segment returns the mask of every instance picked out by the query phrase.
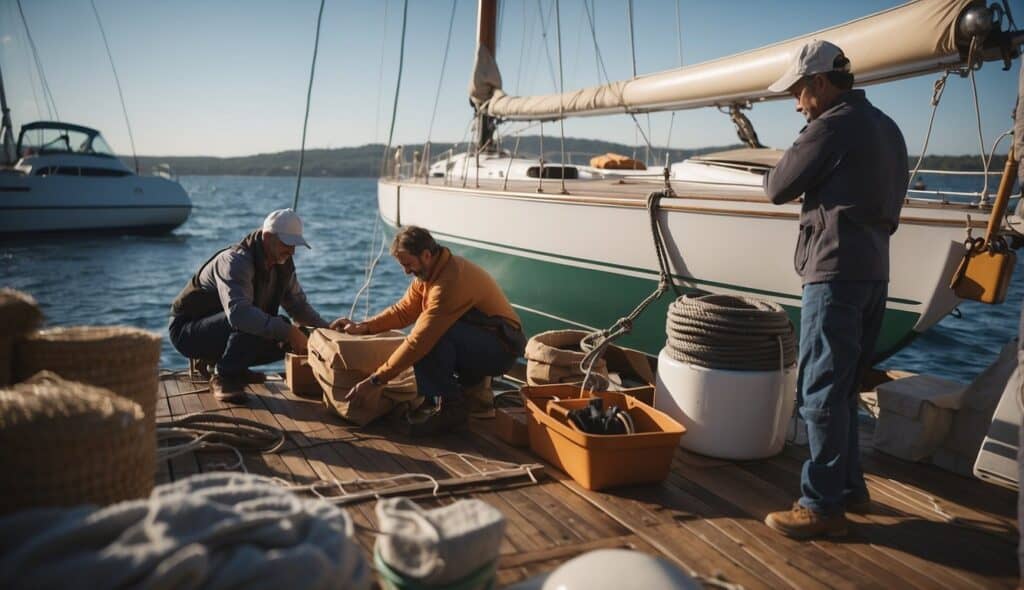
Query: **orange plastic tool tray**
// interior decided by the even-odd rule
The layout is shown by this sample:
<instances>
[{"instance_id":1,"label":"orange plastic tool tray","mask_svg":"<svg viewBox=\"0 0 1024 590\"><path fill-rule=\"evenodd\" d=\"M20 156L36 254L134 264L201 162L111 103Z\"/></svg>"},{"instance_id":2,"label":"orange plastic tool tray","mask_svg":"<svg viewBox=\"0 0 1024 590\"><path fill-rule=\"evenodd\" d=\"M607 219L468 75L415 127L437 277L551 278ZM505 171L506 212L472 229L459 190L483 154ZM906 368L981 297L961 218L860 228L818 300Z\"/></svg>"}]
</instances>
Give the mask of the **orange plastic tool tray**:
<instances>
[{"instance_id":1,"label":"orange plastic tool tray","mask_svg":"<svg viewBox=\"0 0 1024 590\"><path fill-rule=\"evenodd\" d=\"M675 451L685 430L683 426L667 415L636 399L619 393L586 391L580 399L580 387L571 385L523 386L521 393L528 415L528 431L531 450L572 477L581 486L592 491L620 486L660 482L667 477ZM635 434L619 435L595 435L582 432L565 422L562 411L549 412L549 402L557 400L556 405L568 410L586 406L590 397L601 397L606 405L613 404L627 409L637 430Z\"/></svg>"}]
</instances>

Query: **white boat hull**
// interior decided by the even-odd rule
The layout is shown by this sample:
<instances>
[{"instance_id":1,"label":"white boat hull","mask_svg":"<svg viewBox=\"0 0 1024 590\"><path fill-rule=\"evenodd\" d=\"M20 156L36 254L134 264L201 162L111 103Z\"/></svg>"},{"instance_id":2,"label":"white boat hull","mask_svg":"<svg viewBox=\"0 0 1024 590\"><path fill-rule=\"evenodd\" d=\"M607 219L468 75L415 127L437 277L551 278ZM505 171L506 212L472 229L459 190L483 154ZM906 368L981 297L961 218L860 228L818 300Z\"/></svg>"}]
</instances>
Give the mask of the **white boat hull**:
<instances>
[{"instance_id":1,"label":"white boat hull","mask_svg":"<svg viewBox=\"0 0 1024 590\"><path fill-rule=\"evenodd\" d=\"M441 242L481 263L499 280L531 331L561 327L604 328L626 314L657 286L658 272L648 213L641 200L579 196L451 187L382 180L378 186L380 216L389 226L419 225L430 229ZM759 297L782 303L798 321L802 285L791 264L797 233L798 203L780 206L744 199L675 198L662 200L662 218L676 284L685 289ZM894 352L949 313L958 302L947 283L963 251L965 210L939 207L907 208L892 242L890 296L879 351L882 355ZM626 343L656 355L664 339L664 310L670 297L666 296L641 317Z\"/></svg>"},{"instance_id":2,"label":"white boat hull","mask_svg":"<svg viewBox=\"0 0 1024 590\"><path fill-rule=\"evenodd\" d=\"M187 194L178 183L162 178L130 175L121 177L33 176L2 174L0 178L0 235L31 234L46 232L107 231L144 232L163 232L172 230L185 222L191 212L192 204Z\"/></svg>"}]
</instances>

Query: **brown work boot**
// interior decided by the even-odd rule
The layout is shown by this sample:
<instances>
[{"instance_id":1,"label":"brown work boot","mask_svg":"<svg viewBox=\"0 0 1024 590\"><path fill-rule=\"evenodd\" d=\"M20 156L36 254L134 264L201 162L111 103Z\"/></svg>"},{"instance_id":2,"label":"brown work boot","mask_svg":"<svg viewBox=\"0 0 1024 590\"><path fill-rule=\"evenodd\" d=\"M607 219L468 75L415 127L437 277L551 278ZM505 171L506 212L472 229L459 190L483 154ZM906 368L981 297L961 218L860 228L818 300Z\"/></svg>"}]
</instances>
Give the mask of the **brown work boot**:
<instances>
[{"instance_id":1,"label":"brown work boot","mask_svg":"<svg viewBox=\"0 0 1024 590\"><path fill-rule=\"evenodd\" d=\"M244 403L247 398L245 390L245 383L239 379L235 378L226 378L220 375L215 375L210 378L209 385L210 391L218 401L230 403Z\"/></svg>"},{"instance_id":2,"label":"brown work boot","mask_svg":"<svg viewBox=\"0 0 1024 590\"><path fill-rule=\"evenodd\" d=\"M402 417L400 421L400 427L407 435L415 437L424 436L429 436L461 430L468 425L468 405L462 397L452 397L450 398L440 398L434 403L429 401L425 402L418 408Z\"/></svg>"},{"instance_id":3,"label":"brown work boot","mask_svg":"<svg viewBox=\"0 0 1024 590\"><path fill-rule=\"evenodd\" d=\"M466 401L468 402L469 408L469 415L474 418L483 419L491 419L495 418L494 394L491 385L491 377L487 376L481 382L475 385L463 388Z\"/></svg>"},{"instance_id":4,"label":"brown work boot","mask_svg":"<svg viewBox=\"0 0 1024 590\"><path fill-rule=\"evenodd\" d=\"M796 539L804 539L822 536L846 536L848 522L844 514L828 515L815 512L803 506L796 502L790 510L769 513L765 519L765 525L788 537Z\"/></svg>"}]
</instances>

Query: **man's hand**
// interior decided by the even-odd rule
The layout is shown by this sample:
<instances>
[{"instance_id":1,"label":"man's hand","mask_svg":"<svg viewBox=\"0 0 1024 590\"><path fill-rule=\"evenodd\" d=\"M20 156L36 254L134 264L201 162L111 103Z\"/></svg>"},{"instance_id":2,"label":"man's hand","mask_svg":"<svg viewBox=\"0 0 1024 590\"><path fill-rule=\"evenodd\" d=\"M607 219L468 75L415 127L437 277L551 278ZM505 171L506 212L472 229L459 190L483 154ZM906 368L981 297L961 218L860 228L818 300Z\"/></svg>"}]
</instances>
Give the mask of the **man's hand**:
<instances>
[{"instance_id":1,"label":"man's hand","mask_svg":"<svg viewBox=\"0 0 1024 590\"><path fill-rule=\"evenodd\" d=\"M342 317L335 320L329 325L330 329L342 331L352 335L364 335L369 333L369 328L365 323L353 321L347 318Z\"/></svg>"},{"instance_id":2,"label":"man's hand","mask_svg":"<svg viewBox=\"0 0 1024 590\"><path fill-rule=\"evenodd\" d=\"M308 340L307 336L296 326L292 325L289 331L287 342L292 352L299 355L306 354L307 350Z\"/></svg>"},{"instance_id":3,"label":"man's hand","mask_svg":"<svg viewBox=\"0 0 1024 590\"><path fill-rule=\"evenodd\" d=\"M341 331L345 331L348 326L355 323L351 320L345 317L339 317L330 323L329 328L333 330Z\"/></svg>"},{"instance_id":4,"label":"man's hand","mask_svg":"<svg viewBox=\"0 0 1024 590\"><path fill-rule=\"evenodd\" d=\"M356 406L360 405L364 398L374 395L379 394L383 388L383 385L374 385L371 380L371 376L357 383L345 396L344 399Z\"/></svg>"},{"instance_id":5,"label":"man's hand","mask_svg":"<svg viewBox=\"0 0 1024 590\"><path fill-rule=\"evenodd\" d=\"M344 329L345 332L352 335L364 335L369 334L369 328L367 324L361 322L357 323L353 322L347 325Z\"/></svg>"}]
</instances>

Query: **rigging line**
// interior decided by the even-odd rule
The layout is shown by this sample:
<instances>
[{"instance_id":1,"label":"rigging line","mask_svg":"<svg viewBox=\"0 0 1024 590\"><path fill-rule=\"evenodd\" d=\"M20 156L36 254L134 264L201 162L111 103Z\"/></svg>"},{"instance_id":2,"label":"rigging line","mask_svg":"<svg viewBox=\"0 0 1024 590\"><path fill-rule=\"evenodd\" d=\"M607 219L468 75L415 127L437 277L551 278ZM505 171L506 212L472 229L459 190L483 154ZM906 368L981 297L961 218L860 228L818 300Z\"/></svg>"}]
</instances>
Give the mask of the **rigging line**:
<instances>
[{"instance_id":1,"label":"rigging line","mask_svg":"<svg viewBox=\"0 0 1024 590\"><path fill-rule=\"evenodd\" d=\"M140 174L139 162L138 159L132 131L120 82L109 45L108 40L97 9L94 0L89 0L93 11L104 43L115 81L129 138L136 175Z\"/></svg>"},{"instance_id":2,"label":"rigging line","mask_svg":"<svg viewBox=\"0 0 1024 590\"><path fill-rule=\"evenodd\" d=\"M548 44L547 30L545 24L546 19L542 17L540 21L543 43L544 54L547 60L548 67L551 78L552 85L557 85L557 80L555 74L554 67ZM538 8L540 13L543 14L543 8L540 0L537 0ZM550 17L551 10L549 10L548 17ZM554 8L554 4L552 4L552 8Z\"/></svg>"},{"instance_id":3,"label":"rigging line","mask_svg":"<svg viewBox=\"0 0 1024 590\"><path fill-rule=\"evenodd\" d=\"M580 57L581 49L583 38L583 28L579 27L577 30L577 34L575 46L574 59L574 63L571 70L573 77L570 83L573 87L577 86L576 81ZM581 8L581 18L582 16L582 6Z\"/></svg>"},{"instance_id":4,"label":"rigging line","mask_svg":"<svg viewBox=\"0 0 1024 590\"><path fill-rule=\"evenodd\" d=\"M636 79L637 75L637 66L635 42L634 19L633 0L627 0L627 17L628 35L631 51L632 75L632 79ZM636 123L637 129L644 138L646 145L646 150L645 163L650 164L651 143L648 139L650 132L650 113L646 113L647 121L648 133L644 134L642 127L634 115L633 118Z\"/></svg>"},{"instance_id":5,"label":"rigging line","mask_svg":"<svg viewBox=\"0 0 1024 590\"><path fill-rule=\"evenodd\" d=\"M557 51L558 57L559 83L559 114L560 136L561 166L560 178L561 182L561 194L568 194L565 185L565 145L563 101L564 85L564 80L562 58L561 30L560 23L560 0L555 0L556 26Z\"/></svg>"},{"instance_id":6,"label":"rigging line","mask_svg":"<svg viewBox=\"0 0 1024 590\"><path fill-rule=\"evenodd\" d=\"M681 5L681 0L676 0L675 4L676 18L677 46L678 64L681 68L683 64L682 39ZM668 128L666 144L666 155L671 153L672 132L674 125L674 121L677 111L672 111Z\"/></svg>"},{"instance_id":7,"label":"rigging line","mask_svg":"<svg viewBox=\"0 0 1024 590\"><path fill-rule=\"evenodd\" d=\"M521 5L523 10L522 19L523 25L520 49L519 62L518 60L514 86L514 93L518 96L525 50L527 46L528 26L528 21L525 1ZM529 22L532 25L532 18Z\"/></svg>"},{"instance_id":8,"label":"rigging line","mask_svg":"<svg viewBox=\"0 0 1024 590\"><path fill-rule=\"evenodd\" d=\"M386 0L383 3L384 8L383 17L384 18L380 52L381 56L378 70L377 93L375 101L375 126L374 143L379 139L379 127L381 107L381 95L383 80L384 65L387 37L389 6L389 2Z\"/></svg>"},{"instance_id":9,"label":"rigging line","mask_svg":"<svg viewBox=\"0 0 1024 590\"><path fill-rule=\"evenodd\" d=\"M382 165L387 159L387 155L391 148L397 115L398 104L404 63L404 52L406 36L406 31L408 7L408 0L403 0L403 12L400 39L400 48L398 68L391 120L387 143L385 149Z\"/></svg>"},{"instance_id":10,"label":"rigging line","mask_svg":"<svg viewBox=\"0 0 1024 590\"><path fill-rule=\"evenodd\" d=\"M592 40L594 46L596 58L601 70L599 76L603 73L606 85L611 82L597 41L596 34L595 20L596 16L596 3L592 14L586 0L583 1L586 8L588 20L588 24L590 28ZM643 130L634 113L627 111L640 133L643 137L646 144L650 146L651 142Z\"/></svg>"},{"instance_id":11,"label":"rigging line","mask_svg":"<svg viewBox=\"0 0 1024 590\"><path fill-rule=\"evenodd\" d=\"M441 70L434 103L431 119L428 127L427 140L428 144L432 136L432 130L434 125L439 103L439 99L444 78L452 34L454 21L456 12L457 0L452 0L452 5L447 38L444 50Z\"/></svg>"},{"instance_id":12,"label":"rigging line","mask_svg":"<svg viewBox=\"0 0 1024 590\"><path fill-rule=\"evenodd\" d=\"M596 3L593 15L590 9L587 0L584 0L584 6L586 10L593 44L594 45L596 61L599 67L598 75L600 83L600 77L603 73L605 84L610 83L610 81L604 61L600 51L598 42L596 36L596 29L595 25L596 17Z\"/></svg>"},{"instance_id":13,"label":"rigging line","mask_svg":"<svg viewBox=\"0 0 1024 590\"><path fill-rule=\"evenodd\" d=\"M928 147L938 106L940 102L949 75L952 71L946 71L943 76L936 80L933 85L933 95L931 100L932 106L932 110L921 153L910 175L908 182L912 185L919 172Z\"/></svg>"},{"instance_id":14,"label":"rigging line","mask_svg":"<svg viewBox=\"0 0 1024 590\"><path fill-rule=\"evenodd\" d=\"M325 0L321 0L317 19L314 43L314 47L307 93L304 119L296 180L296 186L292 209L297 210L303 173L304 159L309 114L311 101L311 96L315 75L315 69L317 58L322 18L325 4Z\"/></svg>"},{"instance_id":15,"label":"rigging line","mask_svg":"<svg viewBox=\"0 0 1024 590\"><path fill-rule=\"evenodd\" d=\"M39 97L36 88L36 81L38 77L37 71L30 66L27 69L29 81L29 86L32 92L34 104L37 114L37 120L41 120L44 119L43 109L40 105ZM42 84L40 80L39 85L41 89ZM50 113L50 117L52 118L52 113ZM41 138L41 129L39 132Z\"/></svg>"},{"instance_id":16,"label":"rigging line","mask_svg":"<svg viewBox=\"0 0 1024 590\"><path fill-rule=\"evenodd\" d=\"M54 99L44 72L37 48L32 37L22 5L21 0L16 0L20 16L39 76L41 86L43 93L44 102L51 117L58 121L61 119Z\"/></svg>"},{"instance_id":17,"label":"rigging line","mask_svg":"<svg viewBox=\"0 0 1024 590\"><path fill-rule=\"evenodd\" d=\"M628 34L631 50L632 77L636 79L637 73L636 56L634 36L633 13L633 4L632 0L627 0L627 26Z\"/></svg>"},{"instance_id":18,"label":"rigging line","mask_svg":"<svg viewBox=\"0 0 1024 590\"><path fill-rule=\"evenodd\" d=\"M981 120L980 107L975 76L975 70L972 64L968 64L970 71L969 75L973 94L973 98L977 125L978 137L981 149L981 156L983 167L985 173L981 199L982 204L988 201L989 168L990 162L985 156L985 145ZM974 41L972 38L972 48Z\"/></svg>"}]
</instances>

